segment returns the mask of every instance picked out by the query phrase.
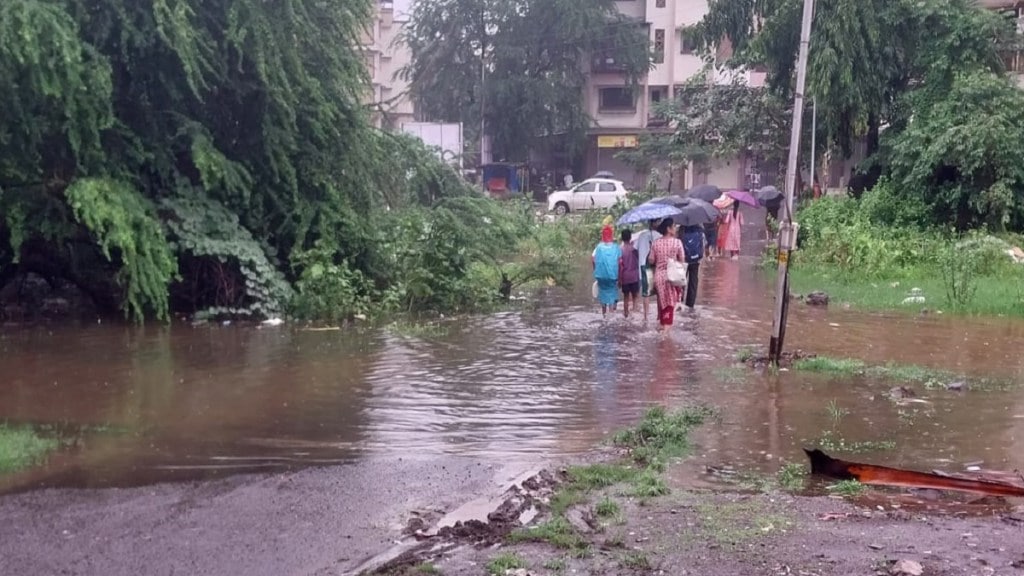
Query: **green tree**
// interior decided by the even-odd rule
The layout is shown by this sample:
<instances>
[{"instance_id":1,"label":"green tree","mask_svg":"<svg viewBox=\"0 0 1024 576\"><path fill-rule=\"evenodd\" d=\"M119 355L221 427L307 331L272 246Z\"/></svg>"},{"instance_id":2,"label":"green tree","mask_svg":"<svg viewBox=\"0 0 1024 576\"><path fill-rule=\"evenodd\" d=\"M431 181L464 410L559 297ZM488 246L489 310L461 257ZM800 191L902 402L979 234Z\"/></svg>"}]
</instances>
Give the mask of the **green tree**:
<instances>
[{"instance_id":1,"label":"green tree","mask_svg":"<svg viewBox=\"0 0 1024 576\"><path fill-rule=\"evenodd\" d=\"M925 87L914 94L914 116L905 129L885 139L893 183L906 195L930 208L934 223L952 223L960 230L986 225L992 229L1003 230L1009 225L1018 230L1024 227L1024 93L1007 78L982 71L954 75L949 93L940 95Z\"/></svg>"},{"instance_id":2,"label":"green tree","mask_svg":"<svg viewBox=\"0 0 1024 576\"><path fill-rule=\"evenodd\" d=\"M676 89L674 98L658 105L654 114L666 122L669 130L644 135L636 149L621 152L618 157L639 169L644 169L658 163L666 163L674 167L693 161L697 167L705 169L715 160L725 160L748 154L756 158L763 168L779 170L783 168L789 143L790 107L787 102L765 88L750 87L737 76L728 84L710 82L709 71L693 77Z\"/></svg>"},{"instance_id":3,"label":"green tree","mask_svg":"<svg viewBox=\"0 0 1024 576\"><path fill-rule=\"evenodd\" d=\"M967 0L819 0L815 5L808 69L807 94L818 100L820 135L826 146L849 154L855 142L866 137L869 156L879 149L880 127L905 121L908 111L900 107L902 94L925 81L937 90L948 90L954 70L981 66L994 71L1001 69L997 53L998 42L1007 41L1011 31L1005 20ZM781 98L791 98L799 35L802 0L718 0L710 4L707 16L689 32L706 49L716 48L727 38L734 48L732 66L762 66L768 71L768 84Z\"/></svg>"},{"instance_id":4,"label":"green tree","mask_svg":"<svg viewBox=\"0 0 1024 576\"><path fill-rule=\"evenodd\" d=\"M588 74L584 64L591 54L613 54L628 83L634 86L650 68L649 39L640 24L620 15L613 0L524 0L513 2L494 0L420 0L414 5L410 24L403 39L411 50L412 62L402 73L410 80L412 94L423 116L433 120L463 122L469 141L477 140L482 112L488 135L492 137L495 156L515 160L525 160L532 141L539 136L565 135L570 146L578 147L591 123L582 97Z\"/></svg>"},{"instance_id":5,"label":"green tree","mask_svg":"<svg viewBox=\"0 0 1024 576\"><path fill-rule=\"evenodd\" d=\"M148 315L166 319L170 311L207 309L216 313L267 315L283 311L292 297L291 282L303 274L309 249L347 263L378 284L387 280L379 228L386 219L384 208L402 210L469 193L453 172L412 139L380 133L369 125L362 101L370 85L358 45L374 9L372 0L263 2L258 0L6 0L0 4L0 114L0 285L19 273L31 272L77 284L104 308L120 309L138 321Z\"/></svg>"}]
</instances>

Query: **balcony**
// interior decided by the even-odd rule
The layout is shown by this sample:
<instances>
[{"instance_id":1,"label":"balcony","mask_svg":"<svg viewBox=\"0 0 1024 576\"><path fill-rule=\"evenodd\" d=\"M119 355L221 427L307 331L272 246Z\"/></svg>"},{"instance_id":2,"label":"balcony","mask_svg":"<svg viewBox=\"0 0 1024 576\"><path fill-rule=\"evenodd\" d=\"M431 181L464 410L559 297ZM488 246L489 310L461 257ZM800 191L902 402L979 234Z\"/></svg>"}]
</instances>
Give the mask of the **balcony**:
<instances>
[{"instance_id":1,"label":"balcony","mask_svg":"<svg viewBox=\"0 0 1024 576\"><path fill-rule=\"evenodd\" d=\"M592 55L591 60L591 73L609 73L616 74L626 72L627 69L625 64L617 60L614 52L610 51L606 51Z\"/></svg>"}]
</instances>

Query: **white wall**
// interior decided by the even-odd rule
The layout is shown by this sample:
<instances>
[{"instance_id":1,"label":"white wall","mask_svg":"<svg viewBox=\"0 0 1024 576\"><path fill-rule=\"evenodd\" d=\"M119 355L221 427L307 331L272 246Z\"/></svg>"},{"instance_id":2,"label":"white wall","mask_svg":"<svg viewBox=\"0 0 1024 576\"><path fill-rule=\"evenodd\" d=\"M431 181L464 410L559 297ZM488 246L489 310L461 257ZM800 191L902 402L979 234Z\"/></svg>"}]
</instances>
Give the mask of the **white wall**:
<instances>
[{"instance_id":1,"label":"white wall","mask_svg":"<svg viewBox=\"0 0 1024 576\"><path fill-rule=\"evenodd\" d=\"M393 0L389 2L382 2L377 5L377 16L371 28L372 42L369 47L373 61L372 76L374 87L370 102L384 109L385 114L375 114L375 119L378 125L386 128L397 129L405 122L409 122L415 119L413 102L408 96L408 83L399 77L398 72L411 62L411 55L407 47L399 40L411 6L411 0Z\"/></svg>"}]
</instances>

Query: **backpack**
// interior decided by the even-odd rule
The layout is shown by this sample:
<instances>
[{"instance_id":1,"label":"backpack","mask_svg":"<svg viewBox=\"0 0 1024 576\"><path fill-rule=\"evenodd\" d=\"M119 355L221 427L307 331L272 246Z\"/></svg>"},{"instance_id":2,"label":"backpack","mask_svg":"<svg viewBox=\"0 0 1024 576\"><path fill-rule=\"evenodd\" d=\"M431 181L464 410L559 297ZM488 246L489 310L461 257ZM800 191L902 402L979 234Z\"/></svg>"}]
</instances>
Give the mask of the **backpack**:
<instances>
[{"instance_id":1,"label":"backpack","mask_svg":"<svg viewBox=\"0 0 1024 576\"><path fill-rule=\"evenodd\" d=\"M684 233L683 241L686 261L690 263L694 262L698 262L704 257L704 242L705 236L702 230Z\"/></svg>"}]
</instances>

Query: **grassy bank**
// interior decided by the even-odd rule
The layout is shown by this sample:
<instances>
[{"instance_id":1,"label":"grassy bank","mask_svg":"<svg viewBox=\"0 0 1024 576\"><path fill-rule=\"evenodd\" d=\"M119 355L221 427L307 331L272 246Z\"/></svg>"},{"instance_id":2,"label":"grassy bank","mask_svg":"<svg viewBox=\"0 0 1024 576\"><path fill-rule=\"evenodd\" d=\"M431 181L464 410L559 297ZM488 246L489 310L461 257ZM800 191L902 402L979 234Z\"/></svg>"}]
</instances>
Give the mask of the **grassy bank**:
<instances>
[{"instance_id":1,"label":"grassy bank","mask_svg":"<svg viewBox=\"0 0 1024 576\"><path fill-rule=\"evenodd\" d=\"M846 305L859 309L877 311L900 311L919 314L922 310L956 314L1024 317L1024 275L1005 274L976 277L973 282L975 293L968 302L957 302L947 295L947 283L939 270L917 269L905 269L873 277L844 272L841 268L801 261L803 254L798 254L791 270L791 293L806 294L817 291L823 291L829 294L832 304ZM911 291L918 288L925 302L913 299Z\"/></svg>"},{"instance_id":2,"label":"grassy bank","mask_svg":"<svg viewBox=\"0 0 1024 576\"><path fill-rule=\"evenodd\" d=\"M1024 317L1024 265L1016 264L1007 252L1024 243L1020 237L1004 233L994 235L981 230L956 233L952 230L924 223L920 210L910 208L884 187L867 193L861 200L828 198L813 202L800 210L797 216L801 226L799 249L794 256L790 290L798 295L820 290L828 293L832 303L870 310L899 310L920 314L923 309L943 313Z\"/></svg>"},{"instance_id":3,"label":"grassy bank","mask_svg":"<svg viewBox=\"0 0 1024 576\"><path fill-rule=\"evenodd\" d=\"M33 428L26 426L10 426L6 424L0 424L0 474L15 472L41 463L50 452L58 447L59 441L54 438L49 438L41 435Z\"/></svg>"}]
</instances>

